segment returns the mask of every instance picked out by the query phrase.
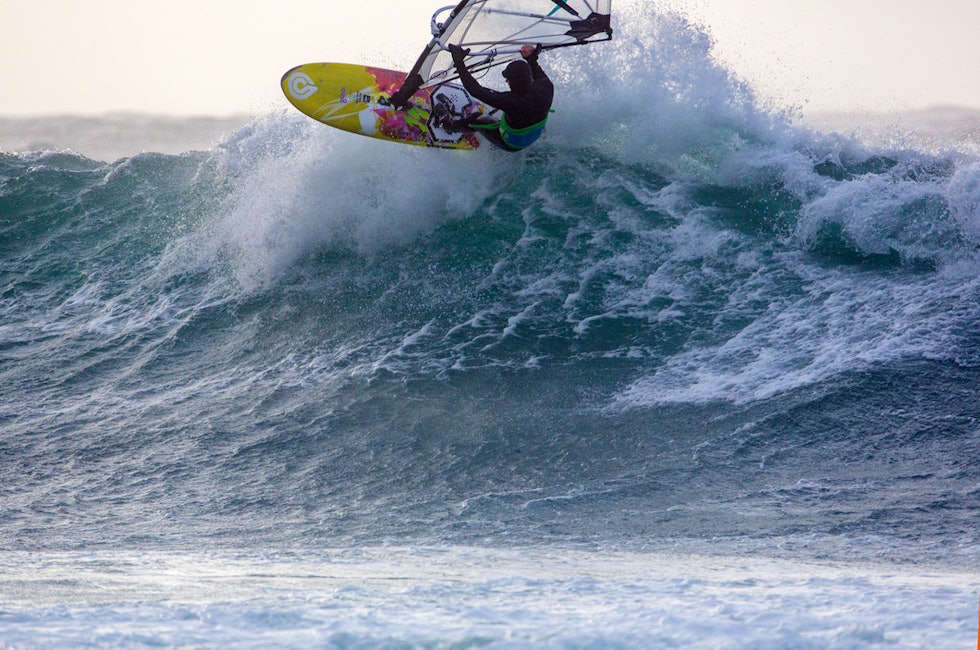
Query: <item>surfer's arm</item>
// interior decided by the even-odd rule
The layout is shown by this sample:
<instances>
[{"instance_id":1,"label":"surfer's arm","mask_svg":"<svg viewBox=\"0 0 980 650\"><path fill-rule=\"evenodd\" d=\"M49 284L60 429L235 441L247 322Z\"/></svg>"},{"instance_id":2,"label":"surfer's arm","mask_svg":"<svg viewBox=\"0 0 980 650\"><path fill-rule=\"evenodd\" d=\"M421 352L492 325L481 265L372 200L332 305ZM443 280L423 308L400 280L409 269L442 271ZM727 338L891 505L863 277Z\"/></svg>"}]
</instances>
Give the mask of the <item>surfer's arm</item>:
<instances>
[{"instance_id":1,"label":"surfer's arm","mask_svg":"<svg viewBox=\"0 0 980 650\"><path fill-rule=\"evenodd\" d=\"M548 79L548 76L535 59L534 61L528 60L532 73L532 79L536 80L541 79Z\"/></svg>"},{"instance_id":2,"label":"surfer's arm","mask_svg":"<svg viewBox=\"0 0 980 650\"><path fill-rule=\"evenodd\" d=\"M451 54L461 82L464 87L472 97L484 103L496 108L505 109L501 104L501 93L484 87L478 83L466 66L464 58L467 52L457 45L452 44L447 47Z\"/></svg>"},{"instance_id":3,"label":"surfer's arm","mask_svg":"<svg viewBox=\"0 0 980 650\"><path fill-rule=\"evenodd\" d=\"M525 45L521 48L521 55L528 63L532 72L532 79L548 78L545 72L538 62L538 57L543 48L540 42L537 46Z\"/></svg>"}]
</instances>

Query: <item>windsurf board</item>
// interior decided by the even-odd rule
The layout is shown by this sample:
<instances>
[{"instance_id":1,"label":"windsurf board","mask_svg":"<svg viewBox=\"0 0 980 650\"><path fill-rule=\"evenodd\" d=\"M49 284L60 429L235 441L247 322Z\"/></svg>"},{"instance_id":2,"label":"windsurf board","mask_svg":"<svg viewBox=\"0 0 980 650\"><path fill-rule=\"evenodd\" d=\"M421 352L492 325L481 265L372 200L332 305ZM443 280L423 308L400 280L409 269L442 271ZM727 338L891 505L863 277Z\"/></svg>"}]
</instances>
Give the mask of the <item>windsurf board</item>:
<instances>
[{"instance_id":1,"label":"windsurf board","mask_svg":"<svg viewBox=\"0 0 980 650\"><path fill-rule=\"evenodd\" d=\"M333 127L369 137L422 146L461 149L477 149L481 143L472 131L452 126L455 120L491 111L490 107L472 98L461 85L449 83L419 89L410 99L411 106L406 110L397 109L388 102L389 97L404 83L407 73L360 65L340 63L311 63L295 67L284 74L281 81L283 92L292 105L309 117Z\"/></svg>"}]
</instances>

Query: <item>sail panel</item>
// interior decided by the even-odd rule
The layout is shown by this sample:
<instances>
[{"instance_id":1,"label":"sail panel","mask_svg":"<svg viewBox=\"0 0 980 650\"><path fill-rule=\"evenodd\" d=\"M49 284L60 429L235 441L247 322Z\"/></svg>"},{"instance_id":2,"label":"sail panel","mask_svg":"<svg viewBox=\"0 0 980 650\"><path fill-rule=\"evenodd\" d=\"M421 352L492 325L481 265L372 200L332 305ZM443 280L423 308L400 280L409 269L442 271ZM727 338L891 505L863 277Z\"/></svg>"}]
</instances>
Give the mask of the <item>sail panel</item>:
<instances>
[{"instance_id":1,"label":"sail panel","mask_svg":"<svg viewBox=\"0 0 980 650\"><path fill-rule=\"evenodd\" d=\"M470 50L466 66L476 75L520 57L520 48L524 45L542 45L545 50L608 40L612 37L611 18L611 0L463 0L447 14L448 7L441 10L433 17L433 39L420 58L416 68L423 85L433 85L457 78L450 55L444 48L452 42ZM446 22L439 22L441 15L446 15Z\"/></svg>"}]
</instances>

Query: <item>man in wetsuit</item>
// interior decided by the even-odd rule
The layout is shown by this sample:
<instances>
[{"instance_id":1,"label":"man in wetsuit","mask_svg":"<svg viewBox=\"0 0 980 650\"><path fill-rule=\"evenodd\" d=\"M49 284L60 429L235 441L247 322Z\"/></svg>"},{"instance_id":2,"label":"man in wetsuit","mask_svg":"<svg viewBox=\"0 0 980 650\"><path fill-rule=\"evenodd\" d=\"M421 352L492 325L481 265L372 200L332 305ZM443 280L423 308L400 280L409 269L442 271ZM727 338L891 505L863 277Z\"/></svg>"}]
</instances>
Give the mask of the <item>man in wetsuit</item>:
<instances>
[{"instance_id":1,"label":"man in wetsuit","mask_svg":"<svg viewBox=\"0 0 980 650\"><path fill-rule=\"evenodd\" d=\"M507 65L502 74L509 84L510 90L502 92L485 88L478 83L466 67L464 58L468 52L457 45L449 45L448 48L463 85L472 97L503 112L500 121L485 119L468 122L465 126L481 131L490 142L506 151L518 151L534 143L543 132L553 99L554 86L537 61L542 46L524 45L521 50L522 59L513 61Z\"/></svg>"}]
</instances>

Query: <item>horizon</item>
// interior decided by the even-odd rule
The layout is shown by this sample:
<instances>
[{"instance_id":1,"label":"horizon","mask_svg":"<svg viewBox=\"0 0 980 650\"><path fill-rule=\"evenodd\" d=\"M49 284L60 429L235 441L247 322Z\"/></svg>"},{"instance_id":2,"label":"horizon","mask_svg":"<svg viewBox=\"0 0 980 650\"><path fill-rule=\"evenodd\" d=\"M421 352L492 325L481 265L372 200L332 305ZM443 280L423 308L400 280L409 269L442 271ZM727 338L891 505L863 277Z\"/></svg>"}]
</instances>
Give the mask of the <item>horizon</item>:
<instances>
[{"instance_id":1,"label":"horizon","mask_svg":"<svg viewBox=\"0 0 980 650\"><path fill-rule=\"evenodd\" d=\"M166 154L177 154L193 150L208 150L253 120L263 119L264 114L250 114L181 116L126 112L116 112L99 115L31 116L0 116L0 152L70 150L98 160L110 161L148 151ZM873 112L816 112L801 117L804 126L822 132L836 132L853 136L869 144L887 145L899 142L926 150L954 149L965 152L980 152L980 108L939 106L909 111Z\"/></svg>"}]
</instances>

